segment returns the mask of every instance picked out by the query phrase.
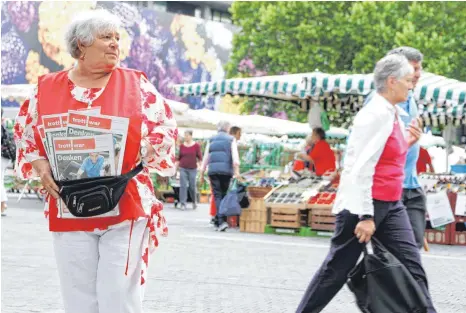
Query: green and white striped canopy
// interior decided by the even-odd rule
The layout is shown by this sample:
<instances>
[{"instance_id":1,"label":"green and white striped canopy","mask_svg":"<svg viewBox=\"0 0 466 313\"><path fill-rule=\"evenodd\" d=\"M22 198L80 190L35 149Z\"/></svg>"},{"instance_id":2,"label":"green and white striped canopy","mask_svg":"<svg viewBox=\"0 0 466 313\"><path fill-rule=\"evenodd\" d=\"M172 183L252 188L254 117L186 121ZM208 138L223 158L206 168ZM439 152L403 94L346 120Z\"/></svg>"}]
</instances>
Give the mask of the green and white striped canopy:
<instances>
[{"instance_id":1,"label":"green and white striped canopy","mask_svg":"<svg viewBox=\"0 0 466 313\"><path fill-rule=\"evenodd\" d=\"M273 76L269 76L250 78L246 78L228 79L219 81L176 85L173 87L177 95L182 97L191 96L202 96L223 95L227 94L265 97L286 100L296 101L322 95L333 92L347 94L367 95L373 89L372 74L355 74L349 75L345 74L335 75L315 72L310 73Z\"/></svg>"},{"instance_id":2,"label":"green and white striped canopy","mask_svg":"<svg viewBox=\"0 0 466 313\"><path fill-rule=\"evenodd\" d=\"M419 104L445 104L445 107L449 107L466 104L466 82L462 82L454 79L450 79L445 77L426 72L421 75L420 81L414 91L415 97Z\"/></svg>"},{"instance_id":3,"label":"green and white striped canopy","mask_svg":"<svg viewBox=\"0 0 466 313\"><path fill-rule=\"evenodd\" d=\"M374 89L373 74L329 74L317 72L310 73L276 76L268 76L253 78L228 79L219 81L177 85L173 87L177 96L206 96L230 94L234 95L257 96L294 101L325 96L330 94L357 95L365 96ZM456 112L463 112L463 108L452 109L453 107L460 106L466 103L466 83L429 73L424 71L414 92L417 102L421 105L427 105L432 104L439 108L451 109Z\"/></svg>"}]
</instances>

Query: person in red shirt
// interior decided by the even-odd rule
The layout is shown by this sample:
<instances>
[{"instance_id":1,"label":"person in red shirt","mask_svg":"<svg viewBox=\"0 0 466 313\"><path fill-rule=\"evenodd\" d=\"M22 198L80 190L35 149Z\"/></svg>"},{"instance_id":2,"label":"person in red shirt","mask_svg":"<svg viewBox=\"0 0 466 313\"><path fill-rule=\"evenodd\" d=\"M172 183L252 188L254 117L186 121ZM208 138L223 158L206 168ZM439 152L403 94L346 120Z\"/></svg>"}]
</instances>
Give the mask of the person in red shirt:
<instances>
[{"instance_id":1,"label":"person in red shirt","mask_svg":"<svg viewBox=\"0 0 466 313\"><path fill-rule=\"evenodd\" d=\"M419 157L417 163L417 173L427 173L425 172L435 173L431 158L428 152L425 148L421 147ZM427 170L427 166L429 166L429 170Z\"/></svg>"},{"instance_id":2,"label":"person in red shirt","mask_svg":"<svg viewBox=\"0 0 466 313\"><path fill-rule=\"evenodd\" d=\"M298 156L302 159L310 163L310 168L314 167L317 176L323 176L327 172L332 172L336 170L336 161L334 153L330 146L325 139L326 139L325 131L321 128L315 128L312 133L311 140L314 145L312 149L308 154L302 153Z\"/></svg>"}]
</instances>

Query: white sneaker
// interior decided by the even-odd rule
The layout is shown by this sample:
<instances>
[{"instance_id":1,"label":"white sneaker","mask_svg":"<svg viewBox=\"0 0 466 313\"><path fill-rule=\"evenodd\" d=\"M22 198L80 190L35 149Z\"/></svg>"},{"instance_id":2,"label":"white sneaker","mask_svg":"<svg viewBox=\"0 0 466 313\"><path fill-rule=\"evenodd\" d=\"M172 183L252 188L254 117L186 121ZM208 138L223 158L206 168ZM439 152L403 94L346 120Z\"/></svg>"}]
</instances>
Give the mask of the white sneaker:
<instances>
[{"instance_id":1,"label":"white sneaker","mask_svg":"<svg viewBox=\"0 0 466 313\"><path fill-rule=\"evenodd\" d=\"M229 226L227 222L223 222L218 228L218 231L224 231L229 228Z\"/></svg>"}]
</instances>

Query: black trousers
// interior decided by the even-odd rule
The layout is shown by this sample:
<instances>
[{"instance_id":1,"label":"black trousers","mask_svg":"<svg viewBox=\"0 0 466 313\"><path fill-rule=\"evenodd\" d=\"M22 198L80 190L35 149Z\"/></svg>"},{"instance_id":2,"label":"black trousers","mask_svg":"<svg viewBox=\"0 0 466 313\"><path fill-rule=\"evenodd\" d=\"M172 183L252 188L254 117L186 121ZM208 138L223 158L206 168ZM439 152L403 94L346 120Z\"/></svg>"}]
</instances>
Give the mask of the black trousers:
<instances>
[{"instance_id":1,"label":"black trousers","mask_svg":"<svg viewBox=\"0 0 466 313\"><path fill-rule=\"evenodd\" d=\"M416 189L403 189L402 201L407 210L411 225L413 229L414 235L418 247L420 250L423 246L424 240L424 236L426 225L426 197L422 188L418 188Z\"/></svg>"},{"instance_id":2,"label":"black trousers","mask_svg":"<svg viewBox=\"0 0 466 313\"><path fill-rule=\"evenodd\" d=\"M226 221L226 217L219 214L220 208L220 204L223 199L227 194L230 183L232 176L228 175L215 174L213 175L209 175L209 177L217 211L215 224L218 226L223 222Z\"/></svg>"},{"instance_id":3,"label":"black trousers","mask_svg":"<svg viewBox=\"0 0 466 313\"><path fill-rule=\"evenodd\" d=\"M352 214L346 210L337 214L335 233L331 240L330 250L323 264L314 276L307 289L296 312L301 313L317 313L324 309L346 282L348 274L356 264L362 252L362 246L354 234L354 230L359 220L358 216ZM419 284L425 295L429 306L427 313L435 313L428 288L427 278L421 263L420 253L415 241L413 231L405 208L401 202L387 202L374 200L374 216L376 227L376 231L374 235L399 261L403 263Z\"/></svg>"}]
</instances>

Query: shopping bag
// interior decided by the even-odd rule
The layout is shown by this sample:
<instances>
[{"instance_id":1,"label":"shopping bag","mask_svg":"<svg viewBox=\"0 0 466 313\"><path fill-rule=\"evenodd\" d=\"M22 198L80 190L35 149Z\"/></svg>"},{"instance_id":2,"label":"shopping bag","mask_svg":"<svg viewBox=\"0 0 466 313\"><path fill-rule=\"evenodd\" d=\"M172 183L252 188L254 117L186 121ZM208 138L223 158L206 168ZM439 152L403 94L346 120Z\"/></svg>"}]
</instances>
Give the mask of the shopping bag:
<instances>
[{"instance_id":1,"label":"shopping bag","mask_svg":"<svg viewBox=\"0 0 466 313\"><path fill-rule=\"evenodd\" d=\"M225 216L231 216L240 215L241 213L241 209L240 205L238 201L237 188L237 182L235 178L230 184L229 190L228 191L226 195L221 202L219 210L220 215Z\"/></svg>"},{"instance_id":2,"label":"shopping bag","mask_svg":"<svg viewBox=\"0 0 466 313\"><path fill-rule=\"evenodd\" d=\"M238 182L237 185L237 200L240 205L241 209L248 208L250 204L247 191L247 187L245 184Z\"/></svg>"},{"instance_id":3,"label":"shopping bag","mask_svg":"<svg viewBox=\"0 0 466 313\"><path fill-rule=\"evenodd\" d=\"M398 313L402 312L411 313L425 313L427 310L427 303L424 295L418 284L403 264L384 247L376 238L372 237L371 242L374 249L374 254L369 254L366 248L364 250L364 257L349 274L347 284L349 288L354 294L356 298L356 302L361 311L365 313Z\"/></svg>"}]
</instances>

